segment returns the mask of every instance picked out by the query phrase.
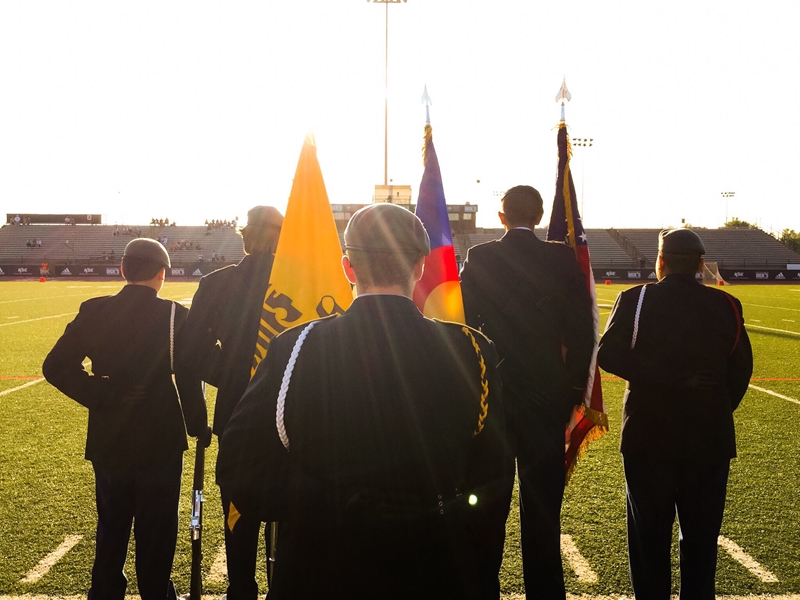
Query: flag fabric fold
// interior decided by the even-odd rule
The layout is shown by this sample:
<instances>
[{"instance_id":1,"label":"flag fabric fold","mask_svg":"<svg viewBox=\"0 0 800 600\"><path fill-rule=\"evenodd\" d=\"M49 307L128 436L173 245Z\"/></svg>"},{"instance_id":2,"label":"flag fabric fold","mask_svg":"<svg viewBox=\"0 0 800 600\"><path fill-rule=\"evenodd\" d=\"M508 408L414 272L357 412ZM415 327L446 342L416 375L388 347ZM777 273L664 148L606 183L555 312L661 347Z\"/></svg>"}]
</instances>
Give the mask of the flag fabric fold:
<instances>
[{"instance_id":1,"label":"flag fabric fold","mask_svg":"<svg viewBox=\"0 0 800 600\"><path fill-rule=\"evenodd\" d=\"M571 150L566 125L563 121L559 124L558 135L558 151L559 155L556 188L552 212L547 234L547 240L567 243L575 252L575 256L586 279L586 283L592 302L595 343L589 370L583 404L574 409L566 432L567 442L565 460L567 479L571 476L580 457L584 454L589 443L608 432L608 420L603 400L600 375L596 360L598 347L599 323L599 313L587 239L578 210L576 194L570 167Z\"/></svg>"},{"instance_id":2,"label":"flag fabric fold","mask_svg":"<svg viewBox=\"0 0 800 600\"><path fill-rule=\"evenodd\" d=\"M422 279L416 284L413 294L413 300L421 312L428 317L449 321L465 323L463 304L458 270L440 169L432 138L432 127L428 123L425 128L425 137L423 152L424 171L419 191L416 213L422 222L430 238L431 252L425 261L425 269Z\"/></svg>"},{"instance_id":3,"label":"flag fabric fold","mask_svg":"<svg viewBox=\"0 0 800 600\"><path fill-rule=\"evenodd\" d=\"M270 340L285 329L319 318L344 312L351 304L353 297L352 291L341 265L342 250L317 155L317 147L312 135L308 133L301 151L272 268L269 286L265 295L251 375L266 355Z\"/></svg>"}]
</instances>

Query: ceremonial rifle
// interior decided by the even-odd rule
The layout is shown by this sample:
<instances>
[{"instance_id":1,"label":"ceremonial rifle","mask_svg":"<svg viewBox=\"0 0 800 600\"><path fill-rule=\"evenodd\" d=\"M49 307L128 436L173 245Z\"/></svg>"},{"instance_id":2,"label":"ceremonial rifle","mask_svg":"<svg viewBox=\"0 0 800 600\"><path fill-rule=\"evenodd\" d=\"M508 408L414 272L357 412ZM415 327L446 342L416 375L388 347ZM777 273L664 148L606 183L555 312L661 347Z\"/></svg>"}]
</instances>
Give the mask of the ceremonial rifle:
<instances>
[{"instance_id":1,"label":"ceremonial rifle","mask_svg":"<svg viewBox=\"0 0 800 600\"><path fill-rule=\"evenodd\" d=\"M203 501L205 445L198 436L196 443L196 453L195 458L193 492L190 528L192 555L189 600L201 600L202 586L202 511Z\"/></svg>"}]
</instances>

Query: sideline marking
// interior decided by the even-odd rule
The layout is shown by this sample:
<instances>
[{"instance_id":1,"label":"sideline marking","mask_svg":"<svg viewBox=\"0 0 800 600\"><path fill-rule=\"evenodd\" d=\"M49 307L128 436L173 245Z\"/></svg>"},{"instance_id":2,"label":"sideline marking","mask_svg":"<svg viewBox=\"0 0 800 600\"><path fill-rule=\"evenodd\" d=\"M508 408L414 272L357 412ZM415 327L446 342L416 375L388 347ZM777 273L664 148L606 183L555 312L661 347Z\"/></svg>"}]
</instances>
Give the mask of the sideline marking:
<instances>
[{"instance_id":1,"label":"sideline marking","mask_svg":"<svg viewBox=\"0 0 800 600\"><path fill-rule=\"evenodd\" d=\"M727 551L730 556L746 568L761 581L767 583L775 583L779 582L778 578L773 574L764 568L754 559L750 556L737 544L724 536L720 535L718 538L718 544Z\"/></svg>"},{"instance_id":2,"label":"sideline marking","mask_svg":"<svg viewBox=\"0 0 800 600\"><path fill-rule=\"evenodd\" d=\"M779 329L762 326L755 325L747 323L745 325L745 329L753 329L771 331L783 333L800 336L800 332Z\"/></svg>"},{"instance_id":3,"label":"sideline marking","mask_svg":"<svg viewBox=\"0 0 800 600\"><path fill-rule=\"evenodd\" d=\"M210 569L207 581L217 583L224 582L227 576L227 567L225 547L223 545L219 550Z\"/></svg>"},{"instance_id":4,"label":"sideline marking","mask_svg":"<svg viewBox=\"0 0 800 600\"><path fill-rule=\"evenodd\" d=\"M54 315L37 318L0 324L0 327L20 324L39 321L49 319L58 318L66 316L71 316L77 314L74 312L67 313L56 315Z\"/></svg>"},{"instance_id":5,"label":"sideline marking","mask_svg":"<svg viewBox=\"0 0 800 600\"><path fill-rule=\"evenodd\" d=\"M749 388L771 395L775 397L789 401L794 403L800 405L800 400L795 399L778 393L773 391L750 384Z\"/></svg>"},{"instance_id":6,"label":"sideline marking","mask_svg":"<svg viewBox=\"0 0 800 600\"><path fill-rule=\"evenodd\" d=\"M570 566L575 573L579 582L584 583L596 583L598 580L597 574L591 568L574 543L571 535L567 534L561 534L561 549L562 553L568 561Z\"/></svg>"},{"instance_id":7,"label":"sideline marking","mask_svg":"<svg viewBox=\"0 0 800 600\"><path fill-rule=\"evenodd\" d=\"M14 388L8 389L0 392L0 397L17 391L42 382L45 378L38 378L40 379L33 380L21 385Z\"/></svg>"},{"instance_id":8,"label":"sideline marking","mask_svg":"<svg viewBox=\"0 0 800 600\"><path fill-rule=\"evenodd\" d=\"M58 548L41 560L38 565L28 572L24 578L19 581L22 583L35 583L48 573L51 568L84 537L82 535L68 535Z\"/></svg>"}]
</instances>

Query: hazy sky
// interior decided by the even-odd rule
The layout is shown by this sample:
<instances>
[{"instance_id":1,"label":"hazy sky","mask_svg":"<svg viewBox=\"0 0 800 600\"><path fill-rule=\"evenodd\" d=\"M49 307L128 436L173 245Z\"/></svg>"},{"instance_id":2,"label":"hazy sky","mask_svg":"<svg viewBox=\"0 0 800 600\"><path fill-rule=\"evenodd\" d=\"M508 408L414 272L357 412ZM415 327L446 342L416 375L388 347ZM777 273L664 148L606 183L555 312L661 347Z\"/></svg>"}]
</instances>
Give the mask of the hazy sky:
<instances>
[{"instance_id":1,"label":"hazy sky","mask_svg":"<svg viewBox=\"0 0 800 600\"><path fill-rule=\"evenodd\" d=\"M521 182L536 186L545 198L547 216L555 187L557 93L564 75L573 98L566 110L571 136L596 138L591 150L576 149L573 167L579 196L583 187L585 227L694 225L716 227L725 220L726 203L719 192L734 191L727 213L769 228L800 230L800 205L795 180L800 160L800 1L745 2L728 0L479 2L472 0L410 0L389 6L389 176L395 184L420 184L424 109L419 100L426 83L434 103L430 114L448 202L480 204L478 225L496 227L497 192ZM356 0L326 0L241 2L172 1L4 0L0 3L0 212L98 212L114 223L141 223L160 216L186 224L241 216L254 204L270 203L284 209L305 133L313 129L330 199L334 203L367 203L383 177L384 30L386 5Z\"/></svg>"}]
</instances>

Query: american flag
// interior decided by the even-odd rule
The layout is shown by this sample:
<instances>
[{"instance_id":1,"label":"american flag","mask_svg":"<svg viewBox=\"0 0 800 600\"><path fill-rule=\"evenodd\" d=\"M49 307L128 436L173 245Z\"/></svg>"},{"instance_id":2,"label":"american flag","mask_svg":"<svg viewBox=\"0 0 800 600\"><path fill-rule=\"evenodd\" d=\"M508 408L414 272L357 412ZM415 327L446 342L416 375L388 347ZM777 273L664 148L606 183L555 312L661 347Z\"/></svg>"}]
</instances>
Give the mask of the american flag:
<instances>
[{"instance_id":1,"label":"american flag","mask_svg":"<svg viewBox=\"0 0 800 600\"><path fill-rule=\"evenodd\" d=\"M574 409L566 432L566 443L565 464L567 480L570 477L579 459L584 453L589 443L605 434L608 430L608 420L603 400L600 376L596 361L597 353L597 340L599 332L599 311L597 306L594 279L591 267L587 237L579 214L574 184L570 168L571 148L565 122L559 123L558 138L558 148L559 158L555 197L546 240L562 242L573 248L577 260L586 279L586 283L592 302L595 343L589 370L583 404Z\"/></svg>"}]
</instances>

